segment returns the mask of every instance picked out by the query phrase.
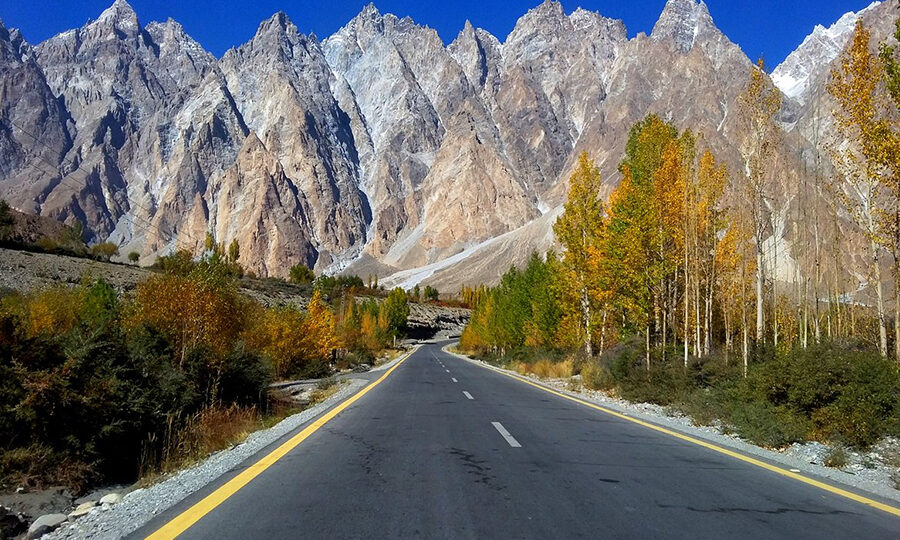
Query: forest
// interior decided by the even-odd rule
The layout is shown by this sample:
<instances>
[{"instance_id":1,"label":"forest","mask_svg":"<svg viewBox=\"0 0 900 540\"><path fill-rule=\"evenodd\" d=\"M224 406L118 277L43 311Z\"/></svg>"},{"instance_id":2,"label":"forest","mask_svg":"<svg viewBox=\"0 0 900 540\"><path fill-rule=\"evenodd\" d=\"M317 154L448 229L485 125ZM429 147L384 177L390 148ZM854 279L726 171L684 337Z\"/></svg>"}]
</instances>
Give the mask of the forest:
<instances>
[{"instance_id":1,"label":"forest","mask_svg":"<svg viewBox=\"0 0 900 540\"><path fill-rule=\"evenodd\" d=\"M822 440L858 447L870 446L886 435L900 435L900 82L900 64L892 47L871 43L869 30L860 22L829 83L836 129L845 144L823 143L809 174L785 181L773 164L789 150L777 118L783 99L766 74L762 60L750 69L740 101L742 170L728 170L697 133L671 125L653 113L632 127L618 170L622 179L606 199L600 172L587 153L581 155L569 185L568 201L554 228L561 250L533 256L524 269L510 268L496 288L465 287L460 294L476 308L460 342L460 349L528 373L559 378L580 375L583 386L679 409L703 423L721 423L759 444L777 447L804 440ZM863 260L864 275L849 272L847 260ZM782 241L785 214L793 221L789 242Z\"/></svg>"}]
</instances>

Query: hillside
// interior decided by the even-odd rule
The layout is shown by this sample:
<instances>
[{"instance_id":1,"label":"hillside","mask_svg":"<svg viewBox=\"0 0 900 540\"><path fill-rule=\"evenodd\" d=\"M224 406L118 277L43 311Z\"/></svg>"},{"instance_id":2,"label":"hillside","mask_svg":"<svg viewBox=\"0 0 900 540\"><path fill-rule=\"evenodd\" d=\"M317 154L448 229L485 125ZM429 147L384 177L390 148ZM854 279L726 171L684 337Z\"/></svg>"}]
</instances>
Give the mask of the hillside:
<instances>
[{"instance_id":1,"label":"hillside","mask_svg":"<svg viewBox=\"0 0 900 540\"><path fill-rule=\"evenodd\" d=\"M387 284L434 284L445 292L457 292L461 281L494 283L503 269L553 245L551 225L563 201L576 156L586 150L599 164L608 193L620 180L617 166L631 125L653 112L683 129L690 128L736 173L743 170L736 98L745 85L752 60L719 29L704 2L669 0L650 34L628 38L624 23L580 8L567 14L559 2L545 1L522 16L505 40L467 24L452 43L444 44L434 30L369 6L327 39L302 34L283 12L261 23L253 39L216 59L172 20L143 24L126 0L117 0L95 20L31 46L17 30L0 29L0 109L7 127L0 131L0 195L21 211L84 224L89 242L108 240L120 246L120 253L139 252L143 264L178 247L198 252L208 232L220 243L240 242L242 265L260 276L286 276L289 267L301 262L319 271L376 274ZM781 155L773 162L787 210L797 209L796 185L822 154L819 138L831 134L825 77L859 16L872 25L875 39L885 39L898 9L895 2L875 3L860 14L848 14L830 28L818 27L772 75L787 97L779 117L787 131ZM768 244L790 249L790 224L772 232Z\"/></svg>"}]
</instances>

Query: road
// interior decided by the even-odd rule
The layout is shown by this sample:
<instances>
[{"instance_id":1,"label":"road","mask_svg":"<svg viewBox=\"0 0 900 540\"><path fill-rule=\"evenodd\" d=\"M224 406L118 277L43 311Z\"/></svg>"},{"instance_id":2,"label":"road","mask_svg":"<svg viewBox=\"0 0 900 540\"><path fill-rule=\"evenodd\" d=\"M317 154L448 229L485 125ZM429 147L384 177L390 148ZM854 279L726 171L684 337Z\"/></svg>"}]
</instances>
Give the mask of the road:
<instances>
[{"instance_id":1,"label":"road","mask_svg":"<svg viewBox=\"0 0 900 540\"><path fill-rule=\"evenodd\" d=\"M179 538L249 539L254 538L705 538L750 539L781 538L900 538L900 517L731 457L575 403L445 353L436 345L424 345L381 382L233 494L198 511L190 508L243 470L238 470L158 516L133 536L143 538L181 515L196 520Z\"/></svg>"}]
</instances>

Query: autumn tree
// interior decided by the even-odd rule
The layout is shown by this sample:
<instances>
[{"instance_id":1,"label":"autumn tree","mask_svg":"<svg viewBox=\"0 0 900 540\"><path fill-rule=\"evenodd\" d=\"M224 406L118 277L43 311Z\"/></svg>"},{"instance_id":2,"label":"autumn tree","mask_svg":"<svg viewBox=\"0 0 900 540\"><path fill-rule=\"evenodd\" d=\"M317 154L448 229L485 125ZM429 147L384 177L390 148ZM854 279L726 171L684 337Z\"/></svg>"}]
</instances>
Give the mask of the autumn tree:
<instances>
[{"instance_id":1,"label":"autumn tree","mask_svg":"<svg viewBox=\"0 0 900 540\"><path fill-rule=\"evenodd\" d=\"M893 120L888 129L890 133L883 138L884 150L882 156L890 173L887 177L887 191L891 200L888 208L893 210L885 213L884 218L888 235L890 248L893 256L894 290L894 333L895 359L900 363L900 128L897 124L897 118L900 113L900 60L894 46L885 41L881 46L880 57L883 64L887 90L893 103ZM900 16L895 22L894 40L900 42Z\"/></svg>"},{"instance_id":2,"label":"autumn tree","mask_svg":"<svg viewBox=\"0 0 900 540\"><path fill-rule=\"evenodd\" d=\"M764 287L765 283L764 242L768 226L767 220L768 206L773 197L772 188L771 162L780 140L781 132L774 117L781 107L781 95L766 73L764 61L760 58L755 65L750 68L747 87L738 99L743 136L741 143L741 151L744 162L745 195L750 206L756 244L756 342L762 342L764 338Z\"/></svg>"},{"instance_id":3,"label":"autumn tree","mask_svg":"<svg viewBox=\"0 0 900 540\"><path fill-rule=\"evenodd\" d=\"M557 238L564 248L560 267L562 279L568 284L565 290L573 292L562 299L565 304L578 313L579 319L579 329L585 354L590 357L594 352L592 337L598 294L597 286L596 265L591 260L601 241L605 222L605 210L600 194L602 183L599 170L585 152L579 156L578 164L575 171L570 179L568 197L563 213L554 224L554 231Z\"/></svg>"},{"instance_id":4,"label":"autumn tree","mask_svg":"<svg viewBox=\"0 0 900 540\"><path fill-rule=\"evenodd\" d=\"M846 142L837 145L833 152L834 163L843 176L833 190L847 213L865 234L871 258L879 332L879 349L883 355L887 356L887 333L881 255L886 236L884 217L886 210L885 204L890 200L888 186L889 169L885 155L891 134L884 112L885 102L878 89L884 72L880 61L870 48L870 32L860 19L857 24L850 42L841 57L840 67L832 71L832 79L827 88L839 105L834 112L837 129Z\"/></svg>"}]
</instances>

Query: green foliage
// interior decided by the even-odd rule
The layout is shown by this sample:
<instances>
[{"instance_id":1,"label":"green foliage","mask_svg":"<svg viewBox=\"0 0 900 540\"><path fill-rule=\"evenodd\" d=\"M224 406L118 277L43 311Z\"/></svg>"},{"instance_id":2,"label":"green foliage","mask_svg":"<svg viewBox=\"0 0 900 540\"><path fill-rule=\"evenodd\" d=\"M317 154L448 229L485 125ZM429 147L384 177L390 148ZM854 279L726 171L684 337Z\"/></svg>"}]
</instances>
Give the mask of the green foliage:
<instances>
[{"instance_id":1,"label":"green foliage","mask_svg":"<svg viewBox=\"0 0 900 540\"><path fill-rule=\"evenodd\" d=\"M340 296L343 291L352 291L356 289L362 289L364 285L362 279L358 276L354 275L346 276L342 275L338 276L330 276L322 275L315 279L314 285L315 289L325 294L333 296Z\"/></svg>"},{"instance_id":2,"label":"green foliage","mask_svg":"<svg viewBox=\"0 0 900 540\"><path fill-rule=\"evenodd\" d=\"M533 253L525 269L521 270L513 267L502 276L499 286L486 290L478 299L470 322L463 334L460 345L465 350L482 352L500 349L508 352L525 345L534 346L553 347L561 318L561 310L556 294L555 258L542 259L537 253Z\"/></svg>"},{"instance_id":3,"label":"green foliage","mask_svg":"<svg viewBox=\"0 0 900 540\"><path fill-rule=\"evenodd\" d=\"M656 351L655 369L649 373L642 367L642 353L640 340L633 340L611 349L597 365L586 364L582 371L585 387L599 389L613 389L625 399L676 407L705 425L719 419L744 438L768 447L781 447L796 442L815 439L865 448L875 443L881 437L896 432L900 419L900 375L892 362L871 351L837 344L791 349L781 353L759 354L747 378L742 377L739 366L725 365L723 357L712 357L694 362L686 372L677 361L661 361L661 351ZM678 357L670 351L667 358Z\"/></svg>"},{"instance_id":4,"label":"green foliage","mask_svg":"<svg viewBox=\"0 0 900 540\"><path fill-rule=\"evenodd\" d=\"M439 293L437 289L431 286L426 286L424 290L424 299L427 301L439 301Z\"/></svg>"},{"instance_id":5,"label":"green foliage","mask_svg":"<svg viewBox=\"0 0 900 540\"><path fill-rule=\"evenodd\" d=\"M400 287L394 289L389 293L382 306L382 316L385 321L385 326L386 330L391 337L399 337L405 329L410 309L406 292Z\"/></svg>"},{"instance_id":6,"label":"green foliage","mask_svg":"<svg viewBox=\"0 0 900 540\"><path fill-rule=\"evenodd\" d=\"M0 241L7 239L10 234L15 223L15 220L12 214L11 208L5 200L0 199Z\"/></svg>"},{"instance_id":7,"label":"green foliage","mask_svg":"<svg viewBox=\"0 0 900 540\"><path fill-rule=\"evenodd\" d=\"M135 263L135 264L139 261L140 257L139 253L135 251L131 251L128 255L128 259L131 263Z\"/></svg>"},{"instance_id":8,"label":"green foliage","mask_svg":"<svg viewBox=\"0 0 900 540\"><path fill-rule=\"evenodd\" d=\"M293 266L289 270L289 282L296 284L309 284L316 280L316 277L313 271L303 264L298 264Z\"/></svg>"}]
</instances>

